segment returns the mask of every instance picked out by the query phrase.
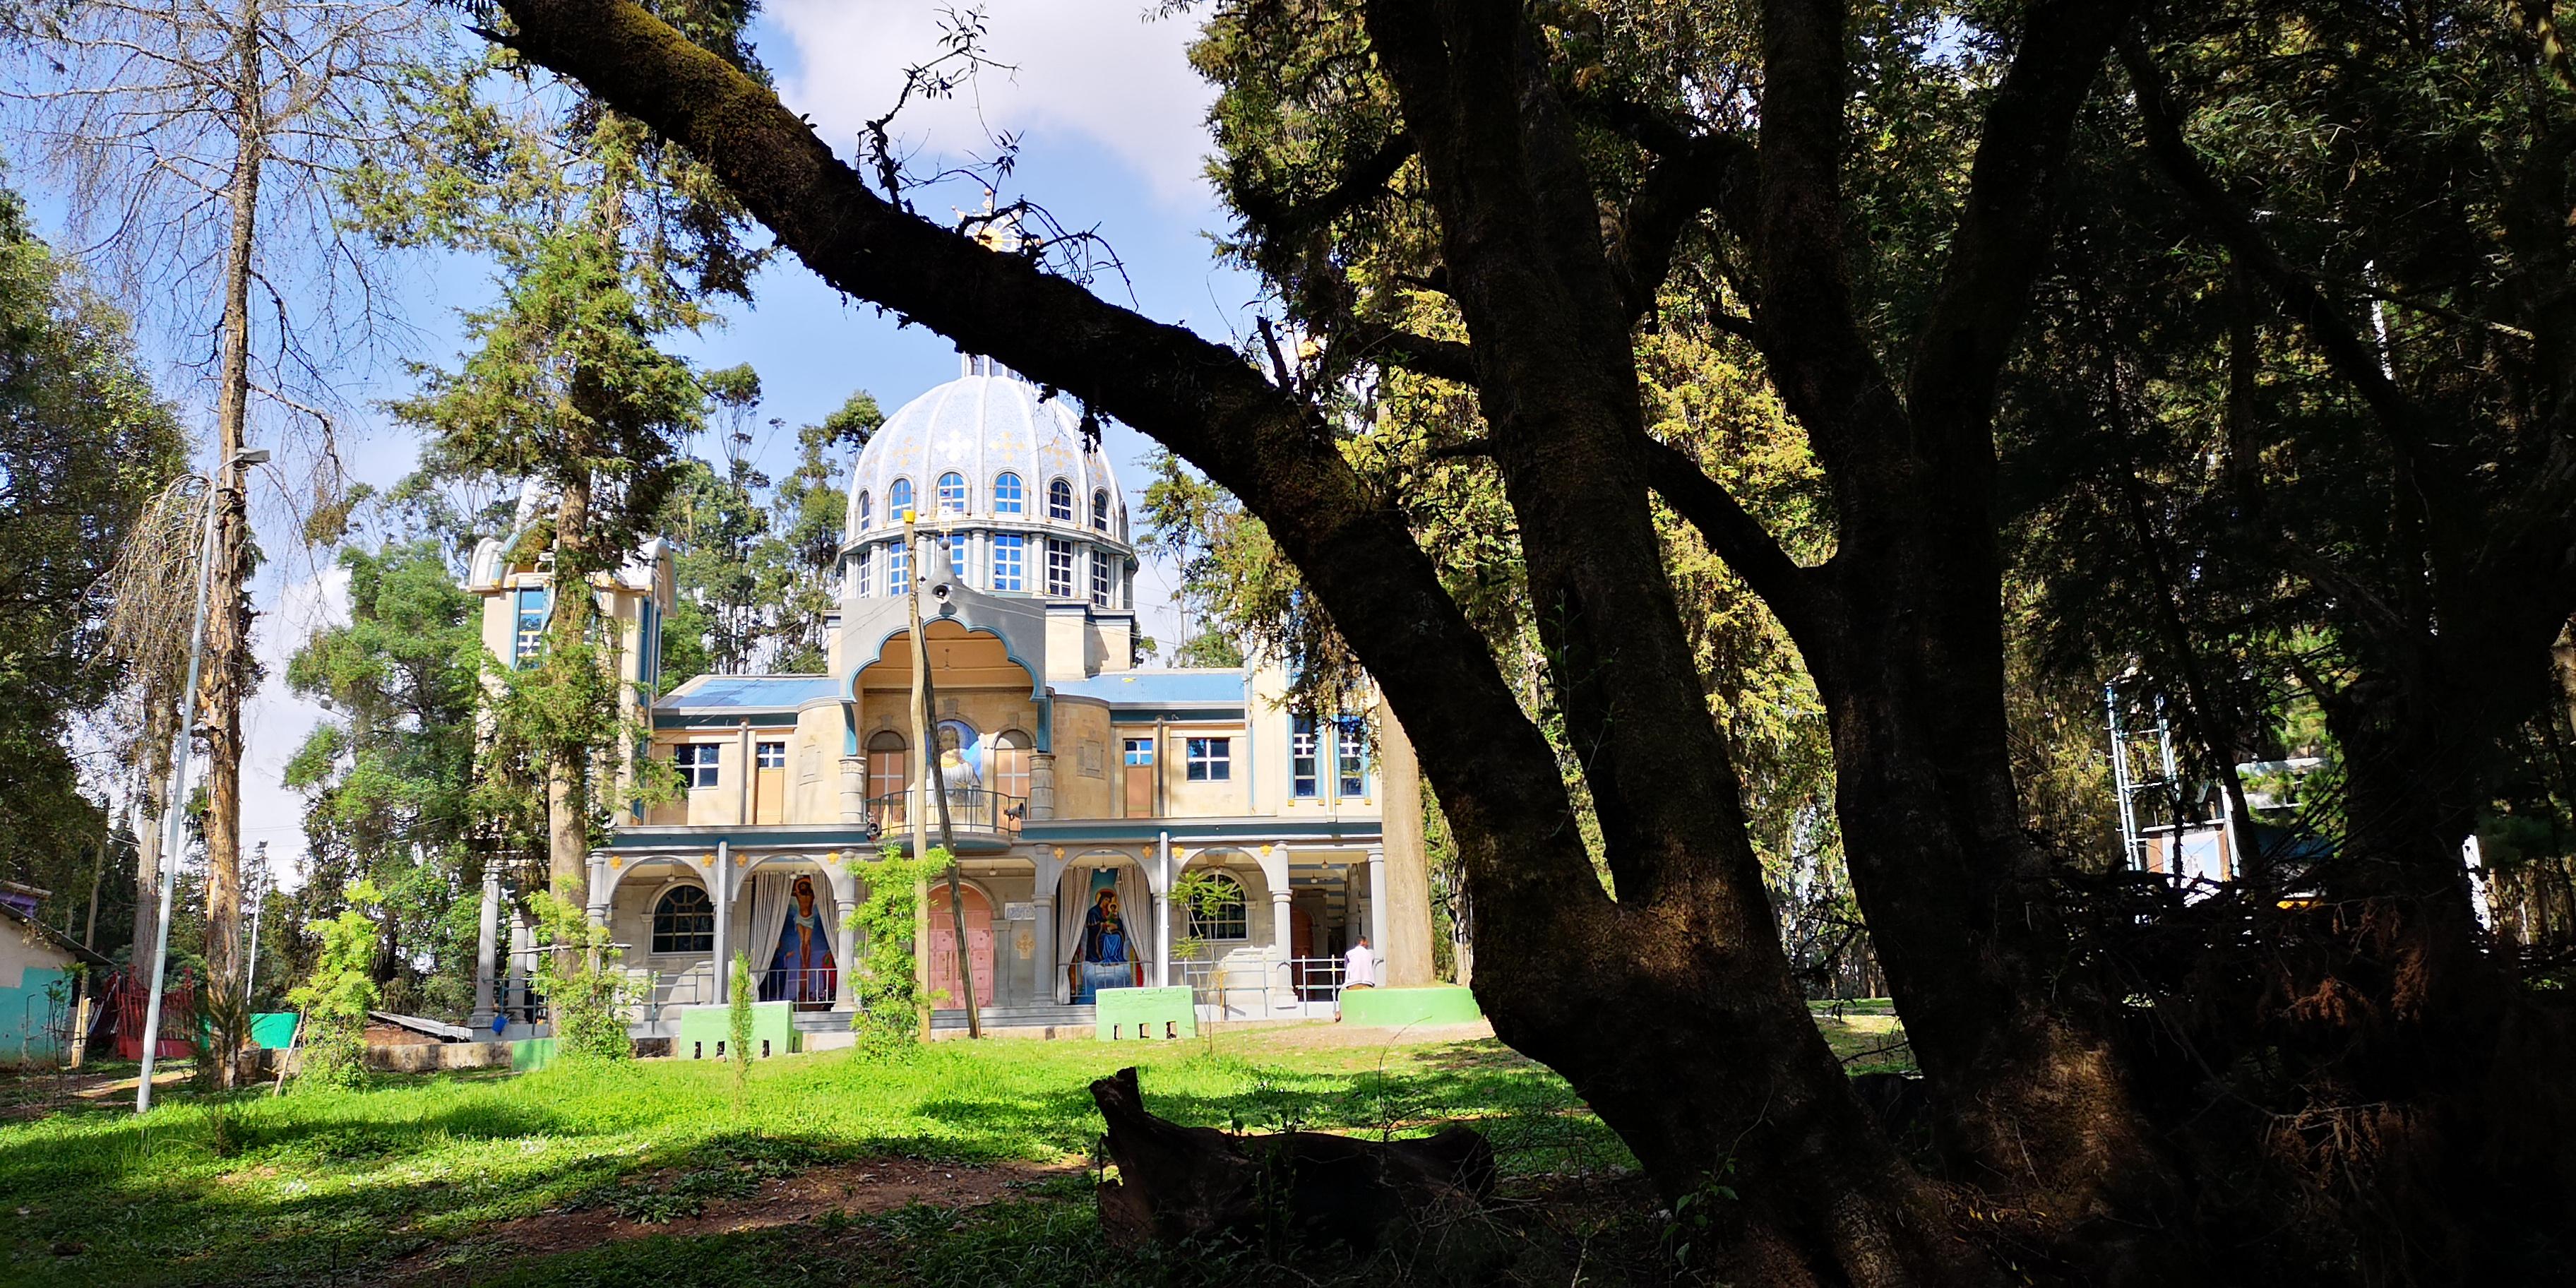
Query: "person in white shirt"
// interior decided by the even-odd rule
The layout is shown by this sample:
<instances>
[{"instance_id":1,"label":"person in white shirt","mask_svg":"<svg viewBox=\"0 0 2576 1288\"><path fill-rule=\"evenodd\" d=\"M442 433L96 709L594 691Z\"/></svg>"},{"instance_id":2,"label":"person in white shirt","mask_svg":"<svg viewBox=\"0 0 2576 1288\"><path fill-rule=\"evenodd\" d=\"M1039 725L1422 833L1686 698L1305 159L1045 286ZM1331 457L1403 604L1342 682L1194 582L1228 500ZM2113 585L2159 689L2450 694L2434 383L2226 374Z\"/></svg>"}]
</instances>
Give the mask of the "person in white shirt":
<instances>
[{"instance_id":1,"label":"person in white shirt","mask_svg":"<svg viewBox=\"0 0 2576 1288\"><path fill-rule=\"evenodd\" d=\"M1344 993L1353 988L1374 988L1376 959L1367 937L1363 933L1345 955ZM1336 1023L1340 1021L1339 999L1337 995Z\"/></svg>"}]
</instances>

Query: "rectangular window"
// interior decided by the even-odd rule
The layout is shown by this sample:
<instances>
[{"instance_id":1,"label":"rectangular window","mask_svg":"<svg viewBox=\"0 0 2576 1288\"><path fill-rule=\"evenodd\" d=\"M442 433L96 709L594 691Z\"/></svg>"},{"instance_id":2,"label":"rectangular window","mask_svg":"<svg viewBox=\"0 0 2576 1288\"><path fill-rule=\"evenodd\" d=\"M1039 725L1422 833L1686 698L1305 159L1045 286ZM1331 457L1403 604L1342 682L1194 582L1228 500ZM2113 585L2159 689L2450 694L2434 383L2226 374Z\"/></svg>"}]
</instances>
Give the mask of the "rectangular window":
<instances>
[{"instance_id":1,"label":"rectangular window","mask_svg":"<svg viewBox=\"0 0 2576 1288\"><path fill-rule=\"evenodd\" d=\"M1292 718L1291 758L1292 776L1292 797L1311 800L1319 795L1319 782L1317 770L1318 748L1314 717L1301 715Z\"/></svg>"},{"instance_id":2,"label":"rectangular window","mask_svg":"<svg viewBox=\"0 0 2576 1288\"><path fill-rule=\"evenodd\" d=\"M905 542L897 542L887 545L887 592L889 596L898 596L906 594L909 588L907 547Z\"/></svg>"},{"instance_id":3,"label":"rectangular window","mask_svg":"<svg viewBox=\"0 0 2576 1288\"><path fill-rule=\"evenodd\" d=\"M518 593L513 655L513 665L523 667L532 663L541 655L550 606L549 591L545 588L523 588Z\"/></svg>"},{"instance_id":4,"label":"rectangular window","mask_svg":"<svg viewBox=\"0 0 2576 1288\"><path fill-rule=\"evenodd\" d=\"M1111 567L1112 556L1106 549L1094 547L1091 560L1092 576L1092 601L1096 606L1111 607L1113 583Z\"/></svg>"},{"instance_id":5,"label":"rectangular window","mask_svg":"<svg viewBox=\"0 0 2576 1288\"><path fill-rule=\"evenodd\" d=\"M1023 559L1025 539L1021 534L995 534L992 540L991 569L991 590L1018 592L1023 589Z\"/></svg>"},{"instance_id":6,"label":"rectangular window","mask_svg":"<svg viewBox=\"0 0 2576 1288\"><path fill-rule=\"evenodd\" d=\"M1231 738L1191 738L1185 740L1186 776L1189 781L1229 781L1231 777Z\"/></svg>"},{"instance_id":7,"label":"rectangular window","mask_svg":"<svg viewBox=\"0 0 2576 1288\"><path fill-rule=\"evenodd\" d=\"M674 763L678 767L683 785L689 788L709 788L717 785L722 748L721 744L683 744L675 749Z\"/></svg>"},{"instance_id":8,"label":"rectangular window","mask_svg":"<svg viewBox=\"0 0 2576 1288\"><path fill-rule=\"evenodd\" d=\"M1346 798L1364 797L1367 793L1367 768L1365 758L1364 722L1358 717L1344 717L1337 721L1338 731L1336 751L1337 775L1337 795Z\"/></svg>"},{"instance_id":9,"label":"rectangular window","mask_svg":"<svg viewBox=\"0 0 2576 1288\"><path fill-rule=\"evenodd\" d=\"M1129 738L1123 740L1124 764L1131 767L1151 767L1154 763L1154 741L1150 738Z\"/></svg>"},{"instance_id":10,"label":"rectangular window","mask_svg":"<svg viewBox=\"0 0 2576 1288\"><path fill-rule=\"evenodd\" d=\"M756 767L763 770L784 769L786 762L786 744L782 741L764 741L756 744Z\"/></svg>"},{"instance_id":11,"label":"rectangular window","mask_svg":"<svg viewBox=\"0 0 2576 1288\"><path fill-rule=\"evenodd\" d=\"M856 552L853 562L853 576L852 589L855 597L865 598L874 595L873 584L872 548L863 546Z\"/></svg>"},{"instance_id":12,"label":"rectangular window","mask_svg":"<svg viewBox=\"0 0 2576 1288\"><path fill-rule=\"evenodd\" d=\"M1046 595L1056 598L1070 598L1074 592L1074 552L1072 542L1051 538L1046 540Z\"/></svg>"}]
</instances>

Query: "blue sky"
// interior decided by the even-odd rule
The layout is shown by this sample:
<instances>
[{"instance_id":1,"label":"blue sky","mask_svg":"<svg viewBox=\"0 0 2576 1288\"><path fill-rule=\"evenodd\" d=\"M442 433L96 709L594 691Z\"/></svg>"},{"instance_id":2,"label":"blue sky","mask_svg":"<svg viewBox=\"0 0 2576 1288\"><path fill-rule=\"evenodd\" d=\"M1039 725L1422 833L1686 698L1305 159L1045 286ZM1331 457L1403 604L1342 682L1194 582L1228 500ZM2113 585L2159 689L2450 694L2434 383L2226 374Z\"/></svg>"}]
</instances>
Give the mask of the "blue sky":
<instances>
[{"instance_id":1,"label":"blue sky","mask_svg":"<svg viewBox=\"0 0 2576 1288\"><path fill-rule=\"evenodd\" d=\"M906 110L897 125L924 170L946 157L986 154L991 133L1020 133L1019 163L1002 200L1026 193L1070 228L1095 228L1125 262L1137 308L1225 341L1247 326L1256 283L1215 263L1205 233L1224 224L1199 173L1208 147L1202 120L1211 92L1184 64L1188 20L1144 21L1145 0L991 0L985 7L989 55L1012 70L986 70L969 93ZM764 383L762 417L784 423L755 448L775 474L794 456L794 427L820 419L858 388L872 392L886 412L959 372L955 347L926 328L900 327L870 306L846 301L784 254L760 278L755 303L685 348L708 367L750 362ZM757 31L759 52L776 74L783 98L847 156L862 123L892 103L906 67L937 54L945 5L936 0L773 0ZM282 691L283 662L309 632L334 617L340 593L326 553L298 549L280 489L297 468L286 461L254 508L269 563L253 594L262 615L257 647L272 677L248 712L244 839L267 842L286 882L303 851L301 799L280 786L278 773L322 712ZM410 390L400 360L446 361L458 347L455 312L491 298L490 266L453 255L413 265L402 281L401 309L413 333L373 370L343 373L343 401L360 410L342 452L356 479L383 486L410 470L417 445L372 407ZM180 371L187 340L144 333L144 356L169 375L164 388L204 428L210 399ZM1167 570L1149 567L1137 586L1146 632L1168 642L1176 632ZM1142 436L1113 424L1106 442L1133 503L1144 477ZM980 190L962 185L920 199L926 214L981 204ZM60 209L31 174L14 174L42 224ZM1127 288L1112 281L1096 288L1125 305Z\"/></svg>"}]
</instances>

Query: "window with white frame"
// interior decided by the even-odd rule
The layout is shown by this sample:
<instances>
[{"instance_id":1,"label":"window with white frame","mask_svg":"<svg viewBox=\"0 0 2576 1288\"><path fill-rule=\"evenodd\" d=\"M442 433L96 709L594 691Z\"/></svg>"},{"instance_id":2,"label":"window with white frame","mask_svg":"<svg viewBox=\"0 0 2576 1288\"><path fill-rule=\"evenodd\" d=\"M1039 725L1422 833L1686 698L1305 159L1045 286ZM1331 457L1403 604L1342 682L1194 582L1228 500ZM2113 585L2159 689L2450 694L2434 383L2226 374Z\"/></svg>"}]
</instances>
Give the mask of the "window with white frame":
<instances>
[{"instance_id":1,"label":"window with white frame","mask_svg":"<svg viewBox=\"0 0 2576 1288\"><path fill-rule=\"evenodd\" d=\"M1239 941L1248 938L1247 904L1242 884L1230 874L1212 872L1201 883L1201 891L1189 900L1189 927L1192 937L1209 941Z\"/></svg>"},{"instance_id":2,"label":"window with white frame","mask_svg":"<svg viewBox=\"0 0 2576 1288\"><path fill-rule=\"evenodd\" d=\"M862 490L858 495L856 505L857 527L863 530L872 524L872 498L869 492Z\"/></svg>"},{"instance_id":3,"label":"window with white frame","mask_svg":"<svg viewBox=\"0 0 2576 1288\"><path fill-rule=\"evenodd\" d=\"M1048 519L1069 523L1074 521L1074 493L1069 481L1062 477L1050 481L1048 495Z\"/></svg>"},{"instance_id":4,"label":"window with white frame","mask_svg":"<svg viewBox=\"0 0 2576 1288\"><path fill-rule=\"evenodd\" d=\"M1092 526L1096 531L1109 532L1110 498L1106 489L1096 489L1092 499Z\"/></svg>"},{"instance_id":5,"label":"window with white frame","mask_svg":"<svg viewBox=\"0 0 2576 1288\"><path fill-rule=\"evenodd\" d=\"M651 952L657 954L702 953L713 950L714 907L704 890L694 885L678 885L662 894L655 903L651 917Z\"/></svg>"},{"instance_id":6,"label":"window with white frame","mask_svg":"<svg viewBox=\"0 0 2576 1288\"><path fill-rule=\"evenodd\" d=\"M1018 515L1024 512L1023 484L1020 476L1013 472L1003 472L996 477L994 485L994 514Z\"/></svg>"},{"instance_id":7,"label":"window with white frame","mask_svg":"<svg viewBox=\"0 0 2576 1288\"><path fill-rule=\"evenodd\" d=\"M991 561L991 589L995 591L1019 591L1023 589L1024 573L1024 536L1014 533L996 533L992 538Z\"/></svg>"},{"instance_id":8,"label":"window with white frame","mask_svg":"<svg viewBox=\"0 0 2576 1288\"><path fill-rule=\"evenodd\" d=\"M1186 779L1195 782L1214 782L1231 781L1231 739L1223 737L1190 737L1185 740Z\"/></svg>"},{"instance_id":9,"label":"window with white frame","mask_svg":"<svg viewBox=\"0 0 2576 1288\"><path fill-rule=\"evenodd\" d=\"M874 594L872 556L872 547L861 546L855 554L853 561L853 590L857 597L869 597Z\"/></svg>"},{"instance_id":10,"label":"window with white frame","mask_svg":"<svg viewBox=\"0 0 2576 1288\"><path fill-rule=\"evenodd\" d=\"M1092 551L1091 564L1091 597L1096 606L1107 607L1111 605L1114 582L1112 567L1112 552L1096 546Z\"/></svg>"},{"instance_id":11,"label":"window with white frame","mask_svg":"<svg viewBox=\"0 0 2576 1288\"><path fill-rule=\"evenodd\" d=\"M518 591L513 653L513 665L523 667L535 661L542 654L544 636L549 617L550 593L546 587L523 588Z\"/></svg>"},{"instance_id":12,"label":"window with white frame","mask_svg":"<svg viewBox=\"0 0 2576 1288\"><path fill-rule=\"evenodd\" d=\"M1074 593L1074 546L1071 541L1049 538L1046 542L1046 595L1057 598L1070 598Z\"/></svg>"},{"instance_id":13,"label":"window with white frame","mask_svg":"<svg viewBox=\"0 0 2576 1288\"><path fill-rule=\"evenodd\" d=\"M784 770L786 763L786 745L784 741L762 741L755 744L755 767L762 770Z\"/></svg>"},{"instance_id":14,"label":"window with white frame","mask_svg":"<svg viewBox=\"0 0 2576 1288\"><path fill-rule=\"evenodd\" d=\"M1292 773L1291 795L1296 798L1309 799L1319 796L1317 724L1311 715L1292 716L1290 759Z\"/></svg>"},{"instance_id":15,"label":"window with white frame","mask_svg":"<svg viewBox=\"0 0 2576 1288\"><path fill-rule=\"evenodd\" d=\"M722 745L713 743L680 744L675 750L674 761L684 786L690 788L711 788L718 784Z\"/></svg>"},{"instance_id":16,"label":"window with white frame","mask_svg":"<svg viewBox=\"0 0 2576 1288\"><path fill-rule=\"evenodd\" d=\"M1367 771L1364 721L1357 717L1344 717L1339 720L1336 753L1337 775L1337 795L1347 798L1367 796Z\"/></svg>"},{"instance_id":17,"label":"window with white frame","mask_svg":"<svg viewBox=\"0 0 2576 1288\"><path fill-rule=\"evenodd\" d=\"M900 596L909 592L909 563L907 543L899 541L887 545L887 595Z\"/></svg>"},{"instance_id":18,"label":"window with white frame","mask_svg":"<svg viewBox=\"0 0 2576 1288\"><path fill-rule=\"evenodd\" d=\"M943 516L962 515L967 512L967 485L962 474L953 471L941 474L937 481L937 513Z\"/></svg>"},{"instance_id":19,"label":"window with white frame","mask_svg":"<svg viewBox=\"0 0 2576 1288\"><path fill-rule=\"evenodd\" d=\"M888 516L890 521L900 523L913 508L913 485L909 479L899 478L889 485Z\"/></svg>"}]
</instances>

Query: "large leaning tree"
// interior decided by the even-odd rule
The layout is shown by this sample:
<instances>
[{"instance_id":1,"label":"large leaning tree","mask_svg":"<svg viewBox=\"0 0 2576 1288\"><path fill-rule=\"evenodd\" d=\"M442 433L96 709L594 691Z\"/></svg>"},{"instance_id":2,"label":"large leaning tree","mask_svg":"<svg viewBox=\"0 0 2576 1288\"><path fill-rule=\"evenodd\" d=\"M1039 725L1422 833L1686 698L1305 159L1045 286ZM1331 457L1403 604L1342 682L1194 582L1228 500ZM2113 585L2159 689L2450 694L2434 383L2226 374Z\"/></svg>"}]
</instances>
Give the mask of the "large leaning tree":
<instances>
[{"instance_id":1,"label":"large leaning tree","mask_svg":"<svg viewBox=\"0 0 2576 1288\"><path fill-rule=\"evenodd\" d=\"M1105 303L1040 264L932 224L845 164L768 90L626 0L501 0L505 42L700 156L824 280L998 359L1156 438L1238 497L1265 525L1401 719L1445 808L1473 896L1479 997L1504 1040L1562 1072L1675 1199L1727 1176L1725 1276L1738 1282L1907 1284L1992 1282L2006 1266L2078 1280L2212 1278L2193 1195L2253 1152L2243 1140L2197 1149L2146 1091L2130 999L2095 987L2049 858L2023 834L2007 741L1996 405L2052 250L2077 126L2118 90L2102 73L2140 13L2120 0L2046 0L2006 11L1945 10L1929 34L1983 51L1950 137L1954 183L1907 214L1928 226L1904 265L1854 228L1903 193L1854 189L1855 158L1902 119L1904 96L1870 97L1860 15L1830 0L1782 0L1692 15L1741 74L1603 95L1620 81L1567 66L1580 7L1474 3L1225 6L1227 17L1353 31L1338 73L1381 90L1374 138L1355 134L1346 175L1272 221L1306 220L1329 260L1334 217L1407 175L1437 231L1420 282L1454 311L1459 341L1311 308L1301 320L1473 389L1550 662L1546 700L1576 752L1583 800L1396 506L1345 458L1330 419L1294 380L1271 380L1232 350ZM1649 508L1656 495L1689 519L1789 631L1828 706L1851 874L1944 1125L1939 1179L1899 1156L1856 1105L1793 986ZM1635 346L1686 240L1720 247L1711 311L1746 338L1828 477L1835 527L1831 558L1801 565L1722 486L1644 429ZM1923 279L1902 309L1875 294L1900 270ZM2480 1253L2452 1247L2426 1263L2471 1265ZM1605 884L1580 823L1596 819ZM2380 893L2438 905L2419 885Z\"/></svg>"}]
</instances>

